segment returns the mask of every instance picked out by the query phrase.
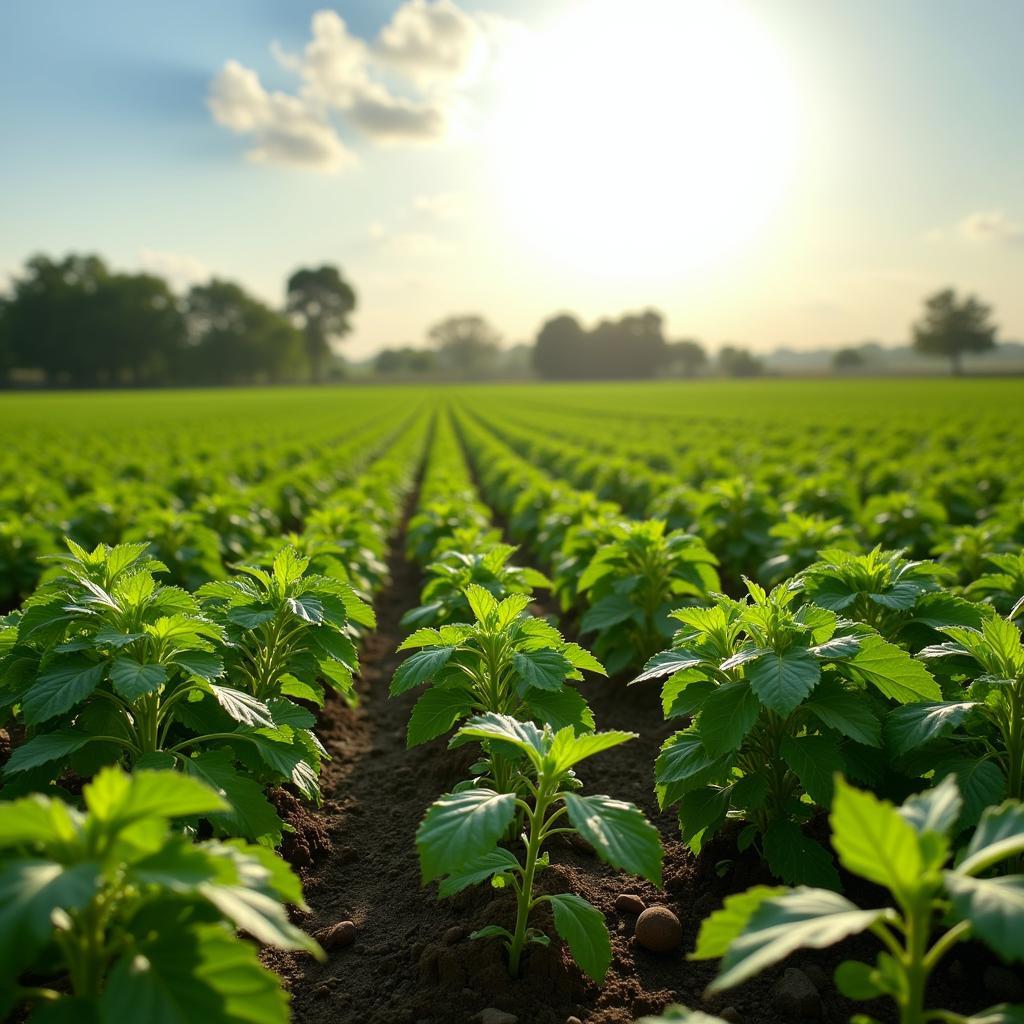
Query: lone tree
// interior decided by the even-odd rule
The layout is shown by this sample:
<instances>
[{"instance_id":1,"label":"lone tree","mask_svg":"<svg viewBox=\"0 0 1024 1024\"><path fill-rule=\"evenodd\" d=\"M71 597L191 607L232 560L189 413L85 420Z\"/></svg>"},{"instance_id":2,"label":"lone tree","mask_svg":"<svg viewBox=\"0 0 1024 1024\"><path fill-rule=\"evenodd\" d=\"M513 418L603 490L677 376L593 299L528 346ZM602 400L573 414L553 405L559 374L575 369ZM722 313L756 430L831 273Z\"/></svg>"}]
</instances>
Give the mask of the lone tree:
<instances>
[{"instance_id":1,"label":"lone tree","mask_svg":"<svg viewBox=\"0 0 1024 1024\"><path fill-rule=\"evenodd\" d=\"M913 327L913 343L915 350L925 355L949 357L953 375L959 375L962 370L961 360L964 353L982 353L995 347L997 326L990 321L991 308L970 294L960 303L953 288L947 288L927 298L923 317Z\"/></svg>"},{"instance_id":2,"label":"lone tree","mask_svg":"<svg viewBox=\"0 0 1024 1024\"><path fill-rule=\"evenodd\" d=\"M477 314L467 314L448 317L431 327L427 333L427 338L437 349L441 366L462 376L473 376L484 373L493 365L500 347L501 335L485 318Z\"/></svg>"},{"instance_id":3,"label":"lone tree","mask_svg":"<svg viewBox=\"0 0 1024 1024\"><path fill-rule=\"evenodd\" d=\"M311 377L315 383L323 380L326 363L331 351L330 342L332 338L342 338L351 331L349 316L356 307L356 293L334 265L325 265L318 268L301 268L292 275L287 282L287 311L304 331Z\"/></svg>"},{"instance_id":4,"label":"lone tree","mask_svg":"<svg viewBox=\"0 0 1024 1024\"><path fill-rule=\"evenodd\" d=\"M707 364L707 353L701 344L695 339L683 339L668 344L666 360L671 373L680 373L686 377L693 377L699 369Z\"/></svg>"}]
</instances>

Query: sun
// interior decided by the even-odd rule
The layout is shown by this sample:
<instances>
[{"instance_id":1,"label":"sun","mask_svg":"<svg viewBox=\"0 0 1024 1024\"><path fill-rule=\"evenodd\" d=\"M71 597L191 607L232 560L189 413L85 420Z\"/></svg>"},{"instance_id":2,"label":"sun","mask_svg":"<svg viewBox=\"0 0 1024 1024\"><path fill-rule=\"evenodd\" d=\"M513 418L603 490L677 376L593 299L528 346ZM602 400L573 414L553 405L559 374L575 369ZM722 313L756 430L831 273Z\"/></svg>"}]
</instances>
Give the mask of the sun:
<instances>
[{"instance_id":1,"label":"sun","mask_svg":"<svg viewBox=\"0 0 1024 1024\"><path fill-rule=\"evenodd\" d=\"M589 0L523 40L503 65L501 94L490 132L497 201L508 225L538 257L598 276L669 276L723 259L752 239L778 206L794 177L799 145L798 93L779 48L746 6L728 0Z\"/></svg>"}]
</instances>

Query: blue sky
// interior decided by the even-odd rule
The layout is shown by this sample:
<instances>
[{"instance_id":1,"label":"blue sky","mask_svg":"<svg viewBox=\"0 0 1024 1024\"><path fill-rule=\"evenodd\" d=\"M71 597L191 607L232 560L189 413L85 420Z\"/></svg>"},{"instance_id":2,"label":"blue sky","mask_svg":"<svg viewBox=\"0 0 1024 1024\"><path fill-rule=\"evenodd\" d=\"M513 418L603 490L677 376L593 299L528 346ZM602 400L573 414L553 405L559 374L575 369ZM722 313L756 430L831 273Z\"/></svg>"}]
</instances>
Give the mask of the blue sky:
<instances>
[{"instance_id":1,"label":"blue sky","mask_svg":"<svg viewBox=\"0 0 1024 1024\"><path fill-rule=\"evenodd\" d=\"M426 326L448 312L480 310L512 341L529 338L544 317L567 308L586 320L652 304L666 312L670 333L761 348L843 343L869 337L901 342L924 294L948 283L974 290L993 303L1005 337L1024 337L1024 62L1024 4L994 0L779 0L492 2L430 0L324 3L224 0L168 4L10 0L0 7L0 110L6 143L0 169L0 274L13 272L32 251L98 250L117 266L159 268L183 285L210 272L240 280L270 301L279 301L284 279L297 265L328 260L342 265L362 297L351 352L422 340ZM322 44L319 64L306 48L317 31ZM334 11L313 29L315 12Z\"/></svg>"}]
</instances>

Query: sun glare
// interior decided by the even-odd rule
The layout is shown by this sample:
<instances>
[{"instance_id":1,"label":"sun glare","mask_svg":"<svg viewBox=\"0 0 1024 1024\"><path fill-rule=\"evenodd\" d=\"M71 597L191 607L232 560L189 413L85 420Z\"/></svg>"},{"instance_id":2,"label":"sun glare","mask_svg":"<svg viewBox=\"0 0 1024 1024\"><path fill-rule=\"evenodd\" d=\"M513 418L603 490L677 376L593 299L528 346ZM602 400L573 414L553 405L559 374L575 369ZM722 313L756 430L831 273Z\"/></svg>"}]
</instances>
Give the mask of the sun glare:
<instances>
[{"instance_id":1,"label":"sun glare","mask_svg":"<svg viewBox=\"0 0 1024 1024\"><path fill-rule=\"evenodd\" d=\"M797 157L799 116L796 90L779 49L746 8L729 0L633 0L629 3L589 0L525 40L507 60L491 146L500 201L512 229L545 258L596 275L665 276L720 260L750 240L778 205L792 179Z\"/></svg>"}]
</instances>

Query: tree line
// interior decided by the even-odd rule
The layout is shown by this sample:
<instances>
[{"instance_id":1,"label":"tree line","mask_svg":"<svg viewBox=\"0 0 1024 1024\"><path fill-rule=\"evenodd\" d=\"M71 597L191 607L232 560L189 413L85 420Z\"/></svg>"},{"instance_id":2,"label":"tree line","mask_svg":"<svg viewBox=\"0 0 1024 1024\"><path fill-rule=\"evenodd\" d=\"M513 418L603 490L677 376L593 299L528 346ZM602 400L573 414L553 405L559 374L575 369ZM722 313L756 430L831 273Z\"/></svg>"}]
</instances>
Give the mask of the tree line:
<instances>
[{"instance_id":1,"label":"tree line","mask_svg":"<svg viewBox=\"0 0 1024 1024\"><path fill-rule=\"evenodd\" d=\"M183 297L175 294L165 280L153 274L115 272L96 254L71 254L59 259L37 254L14 279L9 295L0 299L0 381L13 374L36 375L45 385L78 387L189 384L234 384L321 381L329 374L332 341L350 332L349 316L356 306L356 294L337 268L329 265L297 270L287 281L285 307L277 310L246 291L240 284L218 278L191 287Z\"/></svg>"}]
</instances>

